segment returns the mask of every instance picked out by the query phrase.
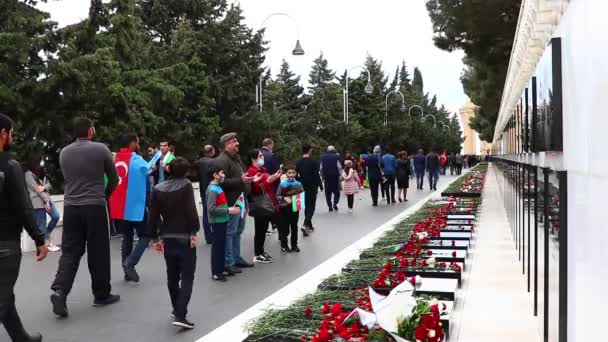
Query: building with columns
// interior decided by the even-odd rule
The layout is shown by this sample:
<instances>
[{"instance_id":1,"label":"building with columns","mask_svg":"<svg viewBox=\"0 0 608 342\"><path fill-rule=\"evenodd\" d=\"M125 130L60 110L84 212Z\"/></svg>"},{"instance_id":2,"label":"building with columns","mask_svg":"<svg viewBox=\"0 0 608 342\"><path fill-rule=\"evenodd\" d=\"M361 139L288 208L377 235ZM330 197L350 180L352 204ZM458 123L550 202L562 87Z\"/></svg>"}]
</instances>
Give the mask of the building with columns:
<instances>
[{"instance_id":1,"label":"building with columns","mask_svg":"<svg viewBox=\"0 0 608 342\"><path fill-rule=\"evenodd\" d=\"M462 154L470 154L485 155L490 148L491 150L491 144L480 140L478 133L469 127L469 123L471 119L475 116L475 112L476 106L468 98L467 101L459 110L459 113L462 125L464 135L463 150Z\"/></svg>"}]
</instances>

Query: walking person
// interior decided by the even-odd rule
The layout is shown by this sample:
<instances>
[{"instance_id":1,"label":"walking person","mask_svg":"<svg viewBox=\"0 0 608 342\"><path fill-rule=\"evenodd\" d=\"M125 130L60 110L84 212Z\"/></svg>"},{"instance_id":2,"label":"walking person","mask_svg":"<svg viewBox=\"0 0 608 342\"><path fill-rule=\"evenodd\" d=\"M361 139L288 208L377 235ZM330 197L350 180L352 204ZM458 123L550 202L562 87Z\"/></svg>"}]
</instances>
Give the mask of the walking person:
<instances>
[{"instance_id":1,"label":"walking person","mask_svg":"<svg viewBox=\"0 0 608 342\"><path fill-rule=\"evenodd\" d=\"M461 175L463 166L464 158L459 152L455 157L456 173L457 175Z\"/></svg>"},{"instance_id":2,"label":"walking person","mask_svg":"<svg viewBox=\"0 0 608 342\"><path fill-rule=\"evenodd\" d=\"M325 193L327 205L329 209L329 212L337 211L339 210L338 205L340 197L340 181L341 169L342 169L339 157L334 146L328 146L327 153L322 156L321 159L320 173L324 182ZM333 202L332 199L332 194L333 196Z\"/></svg>"},{"instance_id":3,"label":"walking person","mask_svg":"<svg viewBox=\"0 0 608 342\"><path fill-rule=\"evenodd\" d=\"M397 175L398 197L399 203L408 201L407 198L407 190L409 187L409 180L411 167L410 162L406 153L408 152L402 151L398 153L399 160L398 158L397 163Z\"/></svg>"},{"instance_id":4,"label":"walking person","mask_svg":"<svg viewBox=\"0 0 608 342\"><path fill-rule=\"evenodd\" d=\"M72 288L81 258L86 250L91 278L95 306L103 306L116 303L120 300L120 296L111 293L111 278L109 226L106 204L106 200L112 193L118 184L118 177L110 150L103 144L91 141L95 134L95 128L92 121L86 118L78 118L73 122L76 141L61 150L59 159L65 181L62 247L63 251L58 264L58 269L52 287L51 301L54 313L61 317L68 317L66 299ZM109 181L104 188L104 173Z\"/></svg>"},{"instance_id":5,"label":"walking person","mask_svg":"<svg viewBox=\"0 0 608 342\"><path fill-rule=\"evenodd\" d=\"M119 180L117 187L109 198L110 208L110 218L114 220L118 230L123 233L122 246L122 265L125 281L138 283L140 278L135 268L149 244L149 239L144 236L146 229L146 208L148 193L148 181L149 165L139 154L140 150L139 139L136 133L126 133L121 136L120 141L121 150L116 154L114 161ZM133 249L135 234L137 234L138 240Z\"/></svg>"},{"instance_id":6,"label":"walking person","mask_svg":"<svg viewBox=\"0 0 608 342\"><path fill-rule=\"evenodd\" d=\"M323 191L323 187L320 175L320 163L317 159L312 157L313 149L309 144L303 144L302 149L303 157L297 161L296 166L297 176L297 180L302 183L305 194L305 198L304 221L302 229L304 236L315 230L312 220L315 212L317 196L319 190Z\"/></svg>"},{"instance_id":7,"label":"walking person","mask_svg":"<svg viewBox=\"0 0 608 342\"><path fill-rule=\"evenodd\" d=\"M456 167L455 159L455 155L452 151L448 156L447 160L448 162L448 166L450 170L450 175L452 175L453 177Z\"/></svg>"},{"instance_id":8,"label":"walking person","mask_svg":"<svg viewBox=\"0 0 608 342\"><path fill-rule=\"evenodd\" d=\"M281 243L281 250L288 253L293 252L299 253L298 240L298 228L299 212L302 207L293 201L298 201L297 196L303 193L303 188L301 183L295 179L297 172L295 166L287 166L286 175L286 180L281 181L278 189L276 195L280 208L281 216L281 223L279 229L279 235ZM291 247L287 244L289 236Z\"/></svg>"},{"instance_id":9,"label":"walking person","mask_svg":"<svg viewBox=\"0 0 608 342\"><path fill-rule=\"evenodd\" d=\"M225 193L221 186L225 179L224 171L215 163L211 162L207 168L209 183L206 193L207 209L208 221L214 234L211 251L211 271L213 280L223 282L227 281L226 276L234 276L234 273L225 269L225 253L226 231L227 224L230 219L230 215L236 215L241 213L240 207L229 207Z\"/></svg>"},{"instance_id":10,"label":"walking person","mask_svg":"<svg viewBox=\"0 0 608 342\"><path fill-rule=\"evenodd\" d=\"M229 206L234 206L242 194L249 195L251 188L252 177L247 176L245 167L238 153L240 144L236 133L228 133L220 137L220 144L222 151L215 161L225 173L225 179L222 184ZM226 232L225 264L227 272L238 273L242 273L241 268L247 268L255 266L245 261L241 255L241 237L245 227L245 218L238 214L230 214L230 219L227 225Z\"/></svg>"},{"instance_id":11,"label":"walking person","mask_svg":"<svg viewBox=\"0 0 608 342\"><path fill-rule=\"evenodd\" d=\"M39 155L31 157L26 168L25 179L30 200L34 209L34 213L38 227L41 232L44 236L49 251L54 252L59 251L60 248L51 243L51 234L58 222L60 218L59 212L53 203L50 194L52 187L45 174L44 163ZM47 215L51 217L47 225Z\"/></svg>"},{"instance_id":12,"label":"walking person","mask_svg":"<svg viewBox=\"0 0 608 342\"><path fill-rule=\"evenodd\" d=\"M207 188L211 180L209 173L209 170L215 156L215 148L211 145L205 145L203 148L203 155L199 162L199 188L202 205L202 221L204 237L207 244L211 244L213 240L213 234L211 229L211 225L208 219L208 211L206 197Z\"/></svg>"},{"instance_id":13,"label":"walking person","mask_svg":"<svg viewBox=\"0 0 608 342\"><path fill-rule=\"evenodd\" d=\"M274 152L274 141L269 138L265 138L262 143L261 153L263 154L265 163L264 166L269 174L272 175L276 173L281 169L281 165L279 160ZM271 217L271 222L272 230L267 232L270 234L277 232L279 221L278 223L279 216L277 215ZM275 194L280 182L279 178L272 186Z\"/></svg>"},{"instance_id":14,"label":"walking person","mask_svg":"<svg viewBox=\"0 0 608 342\"><path fill-rule=\"evenodd\" d=\"M247 172L247 176L253 177L251 188L250 215L253 216L255 229L254 234L254 254L253 263L271 263L274 258L265 252L264 247L265 239L269 224L273 221L277 222L279 207L275 195L274 184L279 181L282 173L281 170L277 170L274 174L270 175L265 167L265 158L261 151L257 149L252 149L249 154L249 158L251 165Z\"/></svg>"},{"instance_id":15,"label":"walking person","mask_svg":"<svg viewBox=\"0 0 608 342\"><path fill-rule=\"evenodd\" d=\"M388 152L382 157L383 176L384 174L383 182L386 195L387 204L396 204L395 195L395 189L396 171L397 173L396 164L396 158L392 153Z\"/></svg>"},{"instance_id":16,"label":"walking person","mask_svg":"<svg viewBox=\"0 0 608 342\"><path fill-rule=\"evenodd\" d=\"M424 154L422 149L420 149L417 154L414 158L414 167L416 176L417 184L417 189L419 190L423 190L424 179L426 166L426 158Z\"/></svg>"},{"instance_id":17,"label":"walking person","mask_svg":"<svg viewBox=\"0 0 608 342\"><path fill-rule=\"evenodd\" d=\"M436 186L438 181L441 165L440 167L440 159L438 155L431 149L429 153L427 154L426 159L426 168L428 172L429 178L429 185L431 191L436 190Z\"/></svg>"},{"instance_id":18,"label":"walking person","mask_svg":"<svg viewBox=\"0 0 608 342\"><path fill-rule=\"evenodd\" d=\"M375 146L373 152L366 161L366 166L371 195L372 199L372 206L375 207L378 205L378 194L380 183L382 179L382 171L381 150L380 146Z\"/></svg>"},{"instance_id":19,"label":"walking person","mask_svg":"<svg viewBox=\"0 0 608 342\"><path fill-rule=\"evenodd\" d=\"M13 142L14 122L7 116L0 113L0 249L0 321L13 342L35 342L42 341L42 336L38 334L30 335L24 328L17 310L14 289L20 271L21 255L21 234L24 229L33 240L36 246L36 261L42 261L47 255L48 251L44 235L38 228L34 215L34 211L27 192L24 174L19 162L15 160L12 154L8 152Z\"/></svg>"},{"instance_id":20,"label":"walking person","mask_svg":"<svg viewBox=\"0 0 608 342\"><path fill-rule=\"evenodd\" d=\"M352 160L346 160L344 164L344 168L342 171L343 186L343 190L347 198L349 213L353 213L354 198L356 193L362 188L362 184L360 180L358 172L355 169Z\"/></svg>"},{"instance_id":21,"label":"walking person","mask_svg":"<svg viewBox=\"0 0 608 342\"><path fill-rule=\"evenodd\" d=\"M191 165L185 158L177 157L170 164L171 177L164 182L156 185L151 195L149 221L146 236L155 240L154 246L156 251L164 255L167 271L167 284L172 306L173 325L179 327L187 329L193 329L195 324L187 319L187 310L192 292L197 256L196 252L197 236L200 227L192 183L186 178Z\"/></svg>"},{"instance_id":22,"label":"walking person","mask_svg":"<svg viewBox=\"0 0 608 342\"><path fill-rule=\"evenodd\" d=\"M161 183L167 178L167 165L166 161L169 161L171 153L168 140L165 139L161 140L159 145L161 154L152 169L152 173L154 180L154 185Z\"/></svg>"},{"instance_id":23,"label":"walking person","mask_svg":"<svg viewBox=\"0 0 608 342\"><path fill-rule=\"evenodd\" d=\"M444 150L440 156L439 155L440 161L440 169L441 175L446 175L447 161L447 156L445 151Z\"/></svg>"}]
</instances>

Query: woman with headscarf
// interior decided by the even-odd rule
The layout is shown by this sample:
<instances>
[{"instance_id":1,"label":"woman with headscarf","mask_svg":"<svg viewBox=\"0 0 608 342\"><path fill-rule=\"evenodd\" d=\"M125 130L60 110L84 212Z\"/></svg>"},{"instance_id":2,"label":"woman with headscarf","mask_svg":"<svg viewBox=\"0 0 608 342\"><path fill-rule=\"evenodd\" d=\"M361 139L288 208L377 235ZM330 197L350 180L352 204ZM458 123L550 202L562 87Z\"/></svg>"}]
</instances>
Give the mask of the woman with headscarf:
<instances>
[{"instance_id":1,"label":"woman with headscarf","mask_svg":"<svg viewBox=\"0 0 608 342\"><path fill-rule=\"evenodd\" d=\"M397 174L398 196L399 203L407 201L407 190L409 187L409 181L411 170L411 163L408 157L407 152L403 151L398 152L397 169Z\"/></svg>"}]
</instances>

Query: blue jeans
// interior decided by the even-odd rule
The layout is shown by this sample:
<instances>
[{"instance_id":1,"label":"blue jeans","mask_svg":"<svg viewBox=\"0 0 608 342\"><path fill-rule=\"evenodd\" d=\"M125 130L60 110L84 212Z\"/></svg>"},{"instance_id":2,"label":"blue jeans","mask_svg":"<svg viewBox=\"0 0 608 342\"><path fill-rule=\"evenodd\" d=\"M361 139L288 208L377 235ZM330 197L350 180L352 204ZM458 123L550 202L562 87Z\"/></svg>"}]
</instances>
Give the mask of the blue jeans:
<instances>
[{"instance_id":1,"label":"blue jeans","mask_svg":"<svg viewBox=\"0 0 608 342\"><path fill-rule=\"evenodd\" d=\"M150 241L149 238L144 237L146 226L146 222L144 217L144 221L138 222L122 220L115 220L116 227L123 233L122 246L122 262L128 266L133 267L137 265L148 246ZM137 232L139 239L134 249L133 247L134 233Z\"/></svg>"},{"instance_id":2,"label":"blue jeans","mask_svg":"<svg viewBox=\"0 0 608 342\"><path fill-rule=\"evenodd\" d=\"M56 226L60 218L60 216L55 206L51 202L51 211L52 212L48 213L51 219L48 224L46 220L47 216L47 211L43 208L38 209L34 209L34 211L38 227L40 231L44 236L47 241L50 239L50 235L53 230Z\"/></svg>"},{"instance_id":3,"label":"blue jeans","mask_svg":"<svg viewBox=\"0 0 608 342\"><path fill-rule=\"evenodd\" d=\"M225 266L230 267L234 266L238 262L242 260L240 252L240 244L241 236L244 230L245 226L245 220L241 218L239 214L235 215L230 215L230 219L227 225L226 230L225 258Z\"/></svg>"},{"instance_id":4,"label":"blue jeans","mask_svg":"<svg viewBox=\"0 0 608 342\"><path fill-rule=\"evenodd\" d=\"M211 226L208 219L208 215L206 199L206 193L202 191L201 196L202 194L201 200L202 198L202 223L204 235L205 240L208 244L213 242L213 235L212 231Z\"/></svg>"},{"instance_id":5,"label":"blue jeans","mask_svg":"<svg viewBox=\"0 0 608 342\"><path fill-rule=\"evenodd\" d=\"M439 175L440 169L435 169L437 170L429 170L429 184L431 188L431 189L435 189L439 178Z\"/></svg>"},{"instance_id":6,"label":"blue jeans","mask_svg":"<svg viewBox=\"0 0 608 342\"><path fill-rule=\"evenodd\" d=\"M418 189L422 189L424 181L424 177L425 171L417 171L415 172L417 181L417 187Z\"/></svg>"}]
</instances>

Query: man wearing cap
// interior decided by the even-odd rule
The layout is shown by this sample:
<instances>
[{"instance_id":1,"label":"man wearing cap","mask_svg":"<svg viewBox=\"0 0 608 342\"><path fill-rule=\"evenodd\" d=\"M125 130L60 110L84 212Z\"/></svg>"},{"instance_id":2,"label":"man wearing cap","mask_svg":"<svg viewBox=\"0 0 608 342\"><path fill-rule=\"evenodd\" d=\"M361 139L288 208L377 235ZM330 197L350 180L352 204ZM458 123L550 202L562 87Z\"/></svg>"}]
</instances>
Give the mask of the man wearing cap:
<instances>
[{"instance_id":1,"label":"man wearing cap","mask_svg":"<svg viewBox=\"0 0 608 342\"><path fill-rule=\"evenodd\" d=\"M220 147L223 151L215 160L225 173L225 179L222 184L222 188L226 195L229 206L234 206L242 193L248 194L251 189L250 184L254 178L246 176L246 169L238 154L239 150L239 143L237 137L237 133L227 133L220 138ZM241 268L253 267L253 264L246 262L242 257L240 251L240 246L241 236L245 226L245 219L238 215L230 215L230 219L227 225L226 235L225 260L226 269L228 272L241 273Z\"/></svg>"}]
</instances>

